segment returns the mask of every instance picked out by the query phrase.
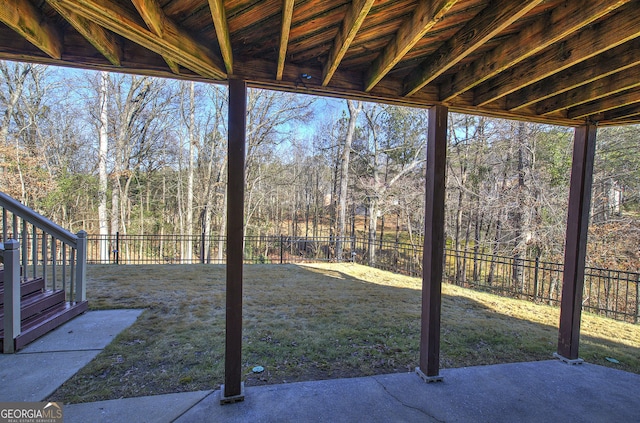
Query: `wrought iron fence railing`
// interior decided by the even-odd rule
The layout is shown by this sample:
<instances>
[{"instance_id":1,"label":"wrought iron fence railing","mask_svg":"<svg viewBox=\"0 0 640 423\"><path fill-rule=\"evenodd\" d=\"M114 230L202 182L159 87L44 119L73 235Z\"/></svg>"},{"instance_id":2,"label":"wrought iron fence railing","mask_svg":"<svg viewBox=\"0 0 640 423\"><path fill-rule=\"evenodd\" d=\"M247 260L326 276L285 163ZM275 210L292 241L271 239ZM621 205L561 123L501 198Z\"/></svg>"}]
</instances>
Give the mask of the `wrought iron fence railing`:
<instances>
[{"instance_id":1,"label":"wrought iron fence railing","mask_svg":"<svg viewBox=\"0 0 640 423\"><path fill-rule=\"evenodd\" d=\"M420 276L422 272L422 245L377 240L371 242L363 238L264 236L246 236L244 242L245 263L265 263L274 264L328 261L354 262L412 276ZM444 256L444 279L449 283L470 288L556 306L560 304L563 270L562 264L540 260L496 255L470 250L458 251L446 248ZM151 235L118 235L109 237L88 236L87 262L123 264L224 263L226 255L224 237L215 236ZM583 303L584 310L624 321L640 323L640 273L590 267L586 267ZM109 248L109 254L101 256L100 249ZM338 259L338 244L341 244L342 258Z\"/></svg>"}]
</instances>

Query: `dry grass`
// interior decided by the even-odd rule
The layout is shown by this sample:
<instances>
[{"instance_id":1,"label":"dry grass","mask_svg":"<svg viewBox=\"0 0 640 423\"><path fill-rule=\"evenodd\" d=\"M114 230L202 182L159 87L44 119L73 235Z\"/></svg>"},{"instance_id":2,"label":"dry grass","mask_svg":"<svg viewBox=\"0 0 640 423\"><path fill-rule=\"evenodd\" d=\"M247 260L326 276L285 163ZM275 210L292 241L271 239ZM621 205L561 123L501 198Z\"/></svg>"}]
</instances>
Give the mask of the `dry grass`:
<instances>
[{"instance_id":1,"label":"dry grass","mask_svg":"<svg viewBox=\"0 0 640 423\"><path fill-rule=\"evenodd\" d=\"M420 310L420 280L352 264L318 264L314 265L245 265L243 359L246 385L250 385L407 371L417 366ZM88 295L92 309L123 308L143 308L147 309L134 325L118 336L100 355L57 391L51 398L67 402L80 402L174 392L218 388L223 379L224 335L224 267L208 265L172 266L94 266L89 268ZM550 359L556 347L559 312L554 308L444 285L441 366L445 368L498 363ZM640 373L640 327L586 314L582 323L581 356L590 362ZM265 366L266 372L254 375L250 370L257 365ZM620 364L609 363L605 357L618 359Z\"/></svg>"}]
</instances>

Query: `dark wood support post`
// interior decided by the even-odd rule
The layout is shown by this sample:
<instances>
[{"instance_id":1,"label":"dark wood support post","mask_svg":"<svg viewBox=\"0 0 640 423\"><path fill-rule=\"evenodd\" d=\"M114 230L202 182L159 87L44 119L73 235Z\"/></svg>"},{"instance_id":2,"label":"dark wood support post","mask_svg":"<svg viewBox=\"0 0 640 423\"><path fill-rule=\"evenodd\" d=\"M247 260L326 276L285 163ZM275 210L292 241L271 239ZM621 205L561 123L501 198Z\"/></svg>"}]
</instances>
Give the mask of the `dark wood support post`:
<instances>
[{"instance_id":1,"label":"dark wood support post","mask_svg":"<svg viewBox=\"0 0 640 423\"><path fill-rule=\"evenodd\" d=\"M593 123L575 129L572 171L571 176L566 234L564 268L558 347L556 356L566 362L579 363L578 353L584 279L584 273L591 195L596 136L596 127Z\"/></svg>"},{"instance_id":2,"label":"dark wood support post","mask_svg":"<svg viewBox=\"0 0 640 423\"><path fill-rule=\"evenodd\" d=\"M221 404L237 402L244 399L243 383L241 382L242 372L242 295L243 273L243 232L244 214L245 166L246 110L246 82L241 80L229 79L228 155L227 216L227 253L226 276L226 328L225 351L225 383L221 388Z\"/></svg>"},{"instance_id":3,"label":"dark wood support post","mask_svg":"<svg viewBox=\"0 0 640 423\"><path fill-rule=\"evenodd\" d=\"M441 306L441 289L443 273L444 233L444 217L447 123L448 109L443 106L435 106L429 110L427 153L426 179L425 234L423 250L423 271L420 357L419 366L416 371L426 382L433 382L443 380L439 375L440 336Z\"/></svg>"}]
</instances>

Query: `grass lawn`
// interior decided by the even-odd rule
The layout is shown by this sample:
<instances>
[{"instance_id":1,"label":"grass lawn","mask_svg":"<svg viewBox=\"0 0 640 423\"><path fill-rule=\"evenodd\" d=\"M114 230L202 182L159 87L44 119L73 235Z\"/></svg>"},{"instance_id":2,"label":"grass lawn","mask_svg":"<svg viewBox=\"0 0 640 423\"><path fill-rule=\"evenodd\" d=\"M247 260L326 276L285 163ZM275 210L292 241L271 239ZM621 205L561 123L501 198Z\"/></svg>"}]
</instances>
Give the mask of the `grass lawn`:
<instances>
[{"instance_id":1,"label":"grass lawn","mask_svg":"<svg viewBox=\"0 0 640 423\"><path fill-rule=\"evenodd\" d=\"M418 347L420 330L421 280L353 264L315 264L311 265L245 265L244 300L243 363L246 386L254 385L410 371L418 364ZM215 265L176 265L122 266L89 266L87 293L91 309L146 308L136 323L122 333L91 362L53 394L49 399L72 403L196 390L217 389L223 381L224 353L225 267ZM441 368L551 359L557 343L558 309L447 285L443 288ZM581 357L592 363L640 373L640 327L584 313L582 322ZM264 373L254 374L251 369L258 365L265 367ZM607 357L620 361L612 364Z\"/></svg>"}]
</instances>

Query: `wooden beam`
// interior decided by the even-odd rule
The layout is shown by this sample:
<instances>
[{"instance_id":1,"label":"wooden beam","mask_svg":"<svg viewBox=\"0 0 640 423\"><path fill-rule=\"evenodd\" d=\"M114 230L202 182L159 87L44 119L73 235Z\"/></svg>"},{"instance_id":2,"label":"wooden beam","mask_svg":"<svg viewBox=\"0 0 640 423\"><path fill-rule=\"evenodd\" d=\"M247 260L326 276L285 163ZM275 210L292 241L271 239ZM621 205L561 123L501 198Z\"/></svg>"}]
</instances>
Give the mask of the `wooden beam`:
<instances>
[{"instance_id":1,"label":"wooden beam","mask_svg":"<svg viewBox=\"0 0 640 423\"><path fill-rule=\"evenodd\" d=\"M163 10L157 2L157 0L132 0L132 2L150 30L156 35L161 38L163 38L166 17ZM174 61L164 56L165 61L174 74L179 74L179 65Z\"/></svg>"},{"instance_id":2,"label":"wooden beam","mask_svg":"<svg viewBox=\"0 0 640 423\"><path fill-rule=\"evenodd\" d=\"M214 79L225 79L226 75L215 54L206 47L196 41L191 35L168 19L164 20L164 28L163 37L160 37L148 29L138 24L139 19L117 3L106 0L55 0L63 6L76 12L80 15L138 44L203 76Z\"/></svg>"},{"instance_id":3,"label":"wooden beam","mask_svg":"<svg viewBox=\"0 0 640 423\"><path fill-rule=\"evenodd\" d=\"M291 25L295 0L284 0L282 15L282 24L277 66L276 79L281 82L286 60L286 54L288 46Z\"/></svg>"},{"instance_id":4,"label":"wooden beam","mask_svg":"<svg viewBox=\"0 0 640 423\"><path fill-rule=\"evenodd\" d=\"M422 305L421 320L420 357L419 363L420 367L416 370L421 377L428 381L439 380L440 333L441 311L441 289L443 274L444 234L445 184L448 109L443 106L434 106L429 111L426 174L425 197L425 233L423 249Z\"/></svg>"},{"instance_id":5,"label":"wooden beam","mask_svg":"<svg viewBox=\"0 0 640 423\"><path fill-rule=\"evenodd\" d=\"M510 0L498 0L491 3L470 21L458 32L444 43L438 50L426 59L410 74L405 78L404 89L404 95L408 96L412 95L476 50L511 24L525 15L543 0L522 0L518 1Z\"/></svg>"},{"instance_id":6,"label":"wooden beam","mask_svg":"<svg viewBox=\"0 0 640 423\"><path fill-rule=\"evenodd\" d=\"M609 96L603 99L589 102L575 107L570 108L567 112L567 117L574 119L586 117L631 104L640 102L640 88L635 88L615 95Z\"/></svg>"},{"instance_id":7,"label":"wooden beam","mask_svg":"<svg viewBox=\"0 0 640 423\"><path fill-rule=\"evenodd\" d=\"M524 60L538 53L552 44L566 37L630 1L626 0L610 1L605 6L601 0L591 0L587 2L564 2L547 14L543 15L527 25L522 31L501 43L493 50L484 54L477 60L457 74L445 85L441 89L441 100L446 101L466 91Z\"/></svg>"},{"instance_id":8,"label":"wooden beam","mask_svg":"<svg viewBox=\"0 0 640 423\"><path fill-rule=\"evenodd\" d=\"M590 83L573 89L546 100L537 106L535 111L541 114L547 114L552 113L593 101L634 88L640 87L640 79L637 77L640 73L640 67L636 66L627 70L614 74L607 78L601 78Z\"/></svg>"},{"instance_id":9,"label":"wooden beam","mask_svg":"<svg viewBox=\"0 0 640 423\"><path fill-rule=\"evenodd\" d=\"M4 0L0 9L0 21L5 24L52 58L57 59L61 59L61 53L63 49L63 42L58 28L51 24L29 0Z\"/></svg>"},{"instance_id":10,"label":"wooden beam","mask_svg":"<svg viewBox=\"0 0 640 423\"><path fill-rule=\"evenodd\" d=\"M375 60L365 76L365 91L368 92L372 90L415 45L419 41L429 32L434 25L438 23L455 4L459 0L431 0L419 2L410 19L400 27L394 39L386 45L383 51Z\"/></svg>"},{"instance_id":11,"label":"wooden beam","mask_svg":"<svg viewBox=\"0 0 640 423\"><path fill-rule=\"evenodd\" d=\"M76 13L64 7L54 0L47 0L47 3L67 21L114 66L120 67L122 55L121 46L115 35L89 20L84 18Z\"/></svg>"},{"instance_id":12,"label":"wooden beam","mask_svg":"<svg viewBox=\"0 0 640 423\"><path fill-rule=\"evenodd\" d=\"M603 113L603 118L608 121L613 120L624 120L640 116L640 104L632 104L619 108L613 109Z\"/></svg>"},{"instance_id":13,"label":"wooden beam","mask_svg":"<svg viewBox=\"0 0 640 423\"><path fill-rule=\"evenodd\" d=\"M333 45L330 50L328 58L323 68L322 86L327 86L351 44L373 4L375 0L354 0L348 8L339 30L334 40Z\"/></svg>"},{"instance_id":14,"label":"wooden beam","mask_svg":"<svg viewBox=\"0 0 640 423\"><path fill-rule=\"evenodd\" d=\"M246 135L247 90L245 81L232 78L229 82L228 149L227 216L227 253L226 276L226 327L225 350L225 382L222 396L228 400L220 402L235 402L243 399L242 384L242 313L244 210Z\"/></svg>"},{"instance_id":15,"label":"wooden beam","mask_svg":"<svg viewBox=\"0 0 640 423\"><path fill-rule=\"evenodd\" d=\"M557 355L568 360L578 360L578 355L584 277L584 273L591 195L596 137L596 125L588 124L575 129L575 133L566 234L562 295Z\"/></svg>"},{"instance_id":16,"label":"wooden beam","mask_svg":"<svg viewBox=\"0 0 640 423\"><path fill-rule=\"evenodd\" d=\"M513 92L557 73L617 46L640 36L640 16L637 12L637 5L632 2L618 9L613 15L601 23L592 25L572 36L554 45L540 54L522 62L509 70L477 86L474 93L474 105L483 106Z\"/></svg>"},{"instance_id":17,"label":"wooden beam","mask_svg":"<svg viewBox=\"0 0 640 423\"><path fill-rule=\"evenodd\" d=\"M511 94L506 97L506 110L516 110L537 103L536 108L538 114L543 114L552 109L543 101L559 94L627 69L640 65L640 37L589 59L579 64L521 89Z\"/></svg>"},{"instance_id":18,"label":"wooden beam","mask_svg":"<svg viewBox=\"0 0 640 423\"><path fill-rule=\"evenodd\" d=\"M233 74L233 53L231 45L230 36L223 0L209 0L209 3L213 20L216 33L223 60L228 74Z\"/></svg>"}]
</instances>

